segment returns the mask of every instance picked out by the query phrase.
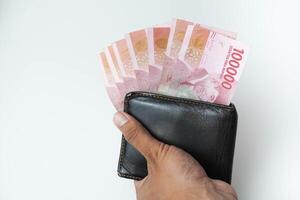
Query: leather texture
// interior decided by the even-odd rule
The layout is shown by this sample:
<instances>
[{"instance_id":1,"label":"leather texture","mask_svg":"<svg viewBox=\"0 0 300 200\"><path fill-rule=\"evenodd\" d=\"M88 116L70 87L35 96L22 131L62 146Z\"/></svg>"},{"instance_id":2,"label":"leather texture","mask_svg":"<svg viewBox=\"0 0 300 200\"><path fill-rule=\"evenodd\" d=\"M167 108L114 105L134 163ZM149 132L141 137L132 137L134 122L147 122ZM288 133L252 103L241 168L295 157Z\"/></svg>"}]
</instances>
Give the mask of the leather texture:
<instances>
[{"instance_id":1,"label":"leather texture","mask_svg":"<svg viewBox=\"0 0 300 200\"><path fill-rule=\"evenodd\" d=\"M237 122L237 112L233 104L227 106L200 101L162 95L153 93L141 92L131 92L126 95L124 111L128 113L134 117L156 138L162 142L176 146L184 150L193 156L203 167L210 178L219 179L231 183L231 178L236 134ZM140 180L147 176L147 164L145 158L132 146L122 137L121 149L118 167L118 174L122 177L131 179Z\"/></svg>"}]
</instances>

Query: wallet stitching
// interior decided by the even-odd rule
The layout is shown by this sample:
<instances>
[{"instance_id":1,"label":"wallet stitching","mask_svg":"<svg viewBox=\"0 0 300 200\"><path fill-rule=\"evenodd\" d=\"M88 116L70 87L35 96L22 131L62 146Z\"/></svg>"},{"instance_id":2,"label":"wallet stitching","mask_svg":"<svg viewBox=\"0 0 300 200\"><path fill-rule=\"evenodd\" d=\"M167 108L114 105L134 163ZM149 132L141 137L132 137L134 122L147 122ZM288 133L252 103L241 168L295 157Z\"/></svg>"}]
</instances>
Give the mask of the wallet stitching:
<instances>
[{"instance_id":1,"label":"wallet stitching","mask_svg":"<svg viewBox=\"0 0 300 200\"><path fill-rule=\"evenodd\" d=\"M120 159L120 163L118 168L119 168L118 172L119 176L126 178L128 178L136 180L141 180L142 178L143 177L136 176L126 173L122 173L121 171L121 167L125 168L123 163L125 154L126 142L125 138L122 135L121 151L120 156L121 154Z\"/></svg>"},{"instance_id":2,"label":"wallet stitching","mask_svg":"<svg viewBox=\"0 0 300 200\"><path fill-rule=\"evenodd\" d=\"M121 168L123 167L124 169L124 161L125 151L127 144L126 146L126 141L124 137L125 136L122 136L121 149L120 155L120 159L119 164L120 162L118 169L119 167L119 175L126 178L130 178L136 180L141 180L142 178L143 177L135 176L130 174L124 173L121 172ZM129 102L129 100L133 98L128 98L129 95L127 93L124 103L124 110L126 113L128 108Z\"/></svg>"},{"instance_id":3,"label":"wallet stitching","mask_svg":"<svg viewBox=\"0 0 300 200\"><path fill-rule=\"evenodd\" d=\"M184 103L192 105L198 105L205 104L211 106L223 108L225 108L229 110L234 110L234 106L232 103L231 106L224 105L207 102L198 100L192 100L181 98L169 96L163 96L159 94L147 92L131 92L126 95L125 102L123 103L128 104L129 100L133 99L135 97L151 97L154 99L158 99L168 101Z\"/></svg>"},{"instance_id":4,"label":"wallet stitching","mask_svg":"<svg viewBox=\"0 0 300 200\"><path fill-rule=\"evenodd\" d=\"M134 176L132 175L119 172L119 174L121 177L128 178L136 180L142 180L142 178L140 177Z\"/></svg>"},{"instance_id":5,"label":"wallet stitching","mask_svg":"<svg viewBox=\"0 0 300 200\"><path fill-rule=\"evenodd\" d=\"M124 166L124 162L125 150L127 145L125 144L127 144L125 139L123 135L122 138L120 154L120 158L119 162L118 171L119 176L126 178L128 178L136 180L140 180L143 178L141 177L135 176L130 174L124 173L121 172L121 168L125 168ZM124 102L124 111L127 112L127 110L129 103L129 99L127 99L127 95Z\"/></svg>"},{"instance_id":6,"label":"wallet stitching","mask_svg":"<svg viewBox=\"0 0 300 200\"><path fill-rule=\"evenodd\" d=\"M126 178L129 178L137 180L141 180L142 178L140 177L131 175L126 173L122 173L121 171L121 167L125 168L123 162L124 164L123 160L124 162L125 151L127 144L126 146L126 141L124 137L122 136L121 148L120 157L120 163L118 169L119 169L118 172L119 170L119 175Z\"/></svg>"}]
</instances>

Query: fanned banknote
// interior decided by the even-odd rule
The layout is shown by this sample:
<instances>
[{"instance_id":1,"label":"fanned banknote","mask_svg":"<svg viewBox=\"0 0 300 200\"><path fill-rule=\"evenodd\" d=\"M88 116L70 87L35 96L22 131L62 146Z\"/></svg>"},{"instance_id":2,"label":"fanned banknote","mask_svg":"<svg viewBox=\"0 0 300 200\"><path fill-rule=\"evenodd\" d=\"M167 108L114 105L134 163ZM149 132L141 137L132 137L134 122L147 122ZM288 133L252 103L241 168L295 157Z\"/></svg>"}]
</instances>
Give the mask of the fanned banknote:
<instances>
[{"instance_id":1,"label":"fanned banknote","mask_svg":"<svg viewBox=\"0 0 300 200\"><path fill-rule=\"evenodd\" d=\"M123 39L113 43L112 48L113 46L113 52L115 56L116 62L120 68L120 69L123 73L123 79L126 84L127 93L129 91L135 91L140 89L140 88L137 81L135 73L135 69L132 63L131 57L130 56L129 51L126 40L124 39Z\"/></svg>"},{"instance_id":2,"label":"fanned banknote","mask_svg":"<svg viewBox=\"0 0 300 200\"><path fill-rule=\"evenodd\" d=\"M248 53L248 47L242 43L224 36L218 33L210 31L203 39L204 43L193 40L191 35L189 42L190 48L187 48L186 52L180 58L179 57L177 63L184 63L177 69L178 65L174 65L173 78L170 82L169 94L180 96L189 97L188 94L192 94L190 98L196 98L201 100L223 104L229 104L243 69ZM177 72L181 70L180 74Z\"/></svg>"},{"instance_id":3,"label":"fanned banknote","mask_svg":"<svg viewBox=\"0 0 300 200\"><path fill-rule=\"evenodd\" d=\"M204 34L206 29L206 32L213 31L217 32L226 36L227 37L235 39L236 38L236 34L232 32L223 30L222 29L212 28L198 24L196 24L190 21L179 19L174 19L172 23L170 36L169 38L168 45L166 53L168 60L174 59L173 63L177 63L176 65L172 65L169 61L165 63L163 69L161 77L161 81L159 87L159 92L167 94L172 94L172 91L170 91L170 84L174 82L175 77L173 77L173 72L176 73L178 72L176 68L180 68L181 73L186 74L187 72L183 70L187 70L182 64L181 62L177 61L177 59L180 55L180 52L185 52L189 48L188 43L191 36L193 33L193 40L197 40L197 44L202 46L206 42L202 40L204 36L198 37ZM200 27L204 30L200 30L200 34L195 34L199 30L193 27Z\"/></svg>"},{"instance_id":4,"label":"fanned banknote","mask_svg":"<svg viewBox=\"0 0 300 200\"><path fill-rule=\"evenodd\" d=\"M163 25L158 25L125 34L125 38L117 41L108 46L100 54L100 63L106 90L113 104L117 110L123 110L123 99L128 92L135 91L148 91L166 94L174 96L206 101L214 103L228 105L231 101L245 64L249 50L246 45L236 40L237 34L231 31L228 31L181 19L173 19L171 23L167 23Z\"/></svg>"},{"instance_id":5,"label":"fanned banknote","mask_svg":"<svg viewBox=\"0 0 300 200\"><path fill-rule=\"evenodd\" d=\"M104 52L101 52L99 56L100 60L100 67L102 71L103 78L106 90L108 94L111 101L117 110L122 110L123 108L123 104L122 97L115 83L115 81L111 70L109 66L107 58Z\"/></svg>"},{"instance_id":6,"label":"fanned banknote","mask_svg":"<svg viewBox=\"0 0 300 200\"><path fill-rule=\"evenodd\" d=\"M106 48L104 52L106 57L107 63L109 66L110 72L111 70L112 77L118 89L120 94L122 97L125 96L128 91L127 92L127 87L123 79L122 73L121 70L115 61L115 56L112 49L112 46L110 46Z\"/></svg>"},{"instance_id":7,"label":"fanned banknote","mask_svg":"<svg viewBox=\"0 0 300 200\"><path fill-rule=\"evenodd\" d=\"M147 33L148 33L149 55L149 75L150 87L150 91L157 91L160 82L163 64L165 59L165 54L168 42L168 40L170 32L170 27L166 25L164 26L160 26L148 28Z\"/></svg>"},{"instance_id":8,"label":"fanned banknote","mask_svg":"<svg viewBox=\"0 0 300 200\"><path fill-rule=\"evenodd\" d=\"M186 31L189 25L191 25L194 23L185 20L177 19L173 19L171 26L171 28L166 51L166 59L164 63L163 64L163 69L162 71L160 84L158 90L161 93L168 93L169 85L172 74L172 70L173 64L178 56L179 53L185 36ZM171 62L172 58L173 59L175 60Z\"/></svg>"},{"instance_id":9,"label":"fanned banknote","mask_svg":"<svg viewBox=\"0 0 300 200\"><path fill-rule=\"evenodd\" d=\"M128 45L129 52L132 62L133 68L134 66L137 81L139 84L141 90L148 91L150 90L149 77L149 68L148 63L149 65L148 46L147 31L144 29L136 31L132 32L131 32L125 35L126 40Z\"/></svg>"}]
</instances>

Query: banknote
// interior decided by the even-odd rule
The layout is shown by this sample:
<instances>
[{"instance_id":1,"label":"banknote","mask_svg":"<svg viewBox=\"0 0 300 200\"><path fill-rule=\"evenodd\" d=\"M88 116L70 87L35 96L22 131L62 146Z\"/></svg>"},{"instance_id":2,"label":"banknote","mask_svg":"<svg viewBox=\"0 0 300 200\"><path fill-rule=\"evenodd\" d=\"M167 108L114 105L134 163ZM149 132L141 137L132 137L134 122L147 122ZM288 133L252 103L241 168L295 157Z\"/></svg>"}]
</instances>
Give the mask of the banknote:
<instances>
[{"instance_id":1,"label":"banknote","mask_svg":"<svg viewBox=\"0 0 300 200\"><path fill-rule=\"evenodd\" d=\"M163 25L165 26L160 26L152 27L147 29L148 37L148 42L149 46L148 50L149 58L149 75L150 87L150 91L157 91L161 76L162 70L162 66L164 62L165 58L165 54L167 46L170 31L170 27L167 25Z\"/></svg>"},{"instance_id":2,"label":"banknote","mask_svg":"<svg viewBox=\"0 0 300 200\"><path fill-rule=\"evenodd\" d=\"M112 47L111 45L106 48L105 47L104 53L106 57L106 60L105 64L108 64L112 77L113 80L118 89L121 96L123 97L126 95L127 91L126 92L127 87L123 79L121 70L117 64L114 59L115 57L115 53L114 55L112 51Z\"/></svg>"},{"instance_id":3,"label":"banknote","mask_svg":"<svg viewBox=\"0 0 300 200\"><path fill-rule=\"evenodd\" d=\"M180 19L173 19L171 26L170 34L166 51L166 55L167 55L172 58L177 58L177 56L181 48L182 43L188 26L193 24L193 22L188 21Z\"/></svg>"},{"instance_id":4,"label":"banknote","mask_svg":"<svg viewBox=\"0 0 300 200\"><path fill-rule=\"evenodd\" d=\"M205 47L211 31L210 30L205 28L200 25L191 25L190 27L189 25L184 39L183 42L182 48L180 50L178 57L180 59L187 63L191 68L195 68L199 66Z\"/></svg>"},{"instance_id":5,"label":"banknote","mask_svg":"<svg viewBox=\"0 0 300 200\"><path fill-rule=\"evenodd\" d=\"M146 29L142 29L137 31L131 32L125 35L126 40L128 45L129 52L132 62L133 65L135 69L136 78L139 83L140 87L140 90L148 91L150 90L149 79L149 70L148 63L149 65L148 48L148 44L147 33Z\"/></svg>"},{"instance_id":6,"label":"banknote","mask_svg":"<svg viewBox=\"0 0 300 200\"><path fill-rule=\"evenodd\" d=\"M126 39L122 39L112 44L113 52L115 56L116 61L115 63L119 66L123 76L123 79L126 85L126 91L136 91L141 89L139 86L136 78L135 69L132 62L129 52Z\"/></svg>"},{"instance_id":7,"label":"banknote","mask_svg":"<svg viewBox=\"0 0 300 200\"><path fill-rule=\"evenodd\" d=\"M186 62L191 68L195 68L199 66L200 61L202 57L203 52L207 42L208 37L211 31L212 32L213 32L221 34L229 38L234 39L236 38L236 34L232 32L222 30L214 28L209 29L208 27L200 25L201 24L197 24L193 25L189 25L187 30L183 41L182 48L181 48L179 53L178 58Z\"/></svg>"},{"instance_id":8,"label":"banknote","mask_svg":"<svg viewBox=\"0 0 300 200\"><path fill-rule=\"evenodd\" d=\"M123 108L123 101L120 93L115 83L114 77L110 68L109 65L107 58L104 52L102 52L99 54L100 62L100 66L102 73L102 78L104 81L105 87L109 97L115 108L119 111L121 111Z\"/></svg>"},{"instance_id":9,"label":"banknote","mask_svg":"<svg viewBox=\"0 0 300 200\"><path fill-rule=\"evenodd\" d=\"M188 25L181 47L178 57L174 61L173 66L169 67L171 68L170 77L166 83L163 84L168 85L167 90L165 89L164 93L171 95L176 95L180 90L181 97L184 91L189 92L186 90L182 90L182 88L179 90L178 86L182 81L186 80L189 75L193 69L198 68L205 48L211 32L214 33L214 31L208 29L199 24L193 25ZM225 35L228 33L225 31L221 31L218 33L232 39L232 35ZM203 73L198 73L194 71L193 73L194 77Z\"/></svg>"},{"instance_id":10,"label":"banknote","mask_svg":"<svg viewBox=\"0 0 300 200\"><path fill-rule=\"evenodd\" d=\"M133 91L148 91L161 93L179 97L201 100L214 103L228 105L231 101L247 59L248 55L249 49L246 45L236 40L237 36L235 32L229 31L182 19L173 19L172 22L158 25L144 29L137 30L126 34L124 38L113 43L104 49L100 54L100 63L106 90L113 104L117 110L122 110L124 98L127 93Z\"/></svg>"},{"instance_id":11,"label":"banknote","mask_svg":"<svg viewBox=\"0 0 300 200\"><path fill-rule=\"evenodd\" d=\"M196 24L194 23L193 22L181 19L173 19L171 29L171 31L168 43L166 54L171 57L173 58L177 58L177 57L182 45L188 25L192 25ZM201 26L210 30L224 35L229 37L233 39L236 39L237 35L236 33L218 28L206 26L201 24Z\"/></svg>"},{"instance_id":12,"label":"banknote","mask_svg":"<svg viewBox=\"0 0 300 200\"><path fill-rule=\"evenodd\" d=\"M166 63L163 69L161 82L160 83L159 91L162 93L173 95L174 89L185 77L189 73L191 69L198 67L199 64L210 32L215 32L216 29L220 35L221 34L229 38L235 38L236 34L232 32L214 28L208 29L209 27L198 24L191 24L193 25L188 25L185 31L183 40L182 40L179 52L175 55L176 57L173 56L174 62L171 66L170 62L166 62ZM186 24L190 22L182 21Z\"/></svg>"},{"instance_id":13,"label":"banknote","mask_svg":"<svg viewBox=\"0 0 300 200\"><path fill-rule=\"evenodd\" d=\"M182 45L185 34L188 27L188 26L193 24L194 23L185 20L179 19L173 19L171 26L166 52L165 51L166 58L164 61L162 70L160 83L158 89L159 93L168 93L169 85L172 76L172 72L173 64L175 63ZM175 59L172 62L171 59Z\"/></svg>"},{"instance_id":14,"label":"banknote","mask_svg":"<svg viewBox=\"0 0 300 200\"><path fill-rule=\"evenodd\" d=\"M190 97L202 100L216 103L228 105L230 102L244 67L248 54L249 49L246 45L238 41L234 40L215 32L210 31L201 57L199 65L195 68L190 68L187 62L181 61L185 66L191 70L189 75L184 74L183 78L175 69L174 71L176 79L171 80L171 84L172 88L169 88L170 93L177 96L189 96L186 94L194 94Z\"/></svg>"}]
</instances>

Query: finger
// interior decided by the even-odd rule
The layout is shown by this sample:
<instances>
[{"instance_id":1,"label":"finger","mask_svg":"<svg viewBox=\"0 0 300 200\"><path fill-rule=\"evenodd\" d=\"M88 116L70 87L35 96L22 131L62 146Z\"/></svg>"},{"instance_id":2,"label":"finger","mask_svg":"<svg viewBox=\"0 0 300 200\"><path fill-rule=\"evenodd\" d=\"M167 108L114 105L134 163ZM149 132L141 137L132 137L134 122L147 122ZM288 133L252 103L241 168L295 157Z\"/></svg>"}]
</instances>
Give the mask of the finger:
<instances>
[{"instance_id":1,"label":"finger","mask_svg":"<svg viewBox=\"0 0 300 200\"><path fill-rule=\"evenodd\" d=\"M135 179L134 184L137 189L141 188L144 183L147 179L147 175L144 179L140 180L136 180Z\"/></svg>"},{"instance_id":2,"label":"finger","mask_svg":"<svg viewBox=\"0 0 300 200\"><path fill-rule=\"evenodd\" d=\"M237 197L237 193L235 191L233 187L226 183L220 180L212 180L214 184L216 189L221 192L232 195L235 199L239 199Z\"/></svg>"},{"instance_id":3,"label":"finger","mask_svg":"<svg viewBox=\"0 0 300 200\"><path fill-rule=\"evenodd\" d=\"M134 184L136 188L140 188L142 183L143 182L139 181L136 180L135 179Z\"/></svg>"},{"instance_id":4,"label":"finger","mask_svg":"<svg viewBox=\"0 0 300 200\"><path fill-rule=\"evenodd\" d=\"M114 116L114 121L115 125L119 128L126 140L140 152L147 160L148 161L153 160L156 156L158 150L161 143L150 135L146 129L136 120L132 117L126 113L122 112L117 112Z\"/></svg>"}]
</instances>

